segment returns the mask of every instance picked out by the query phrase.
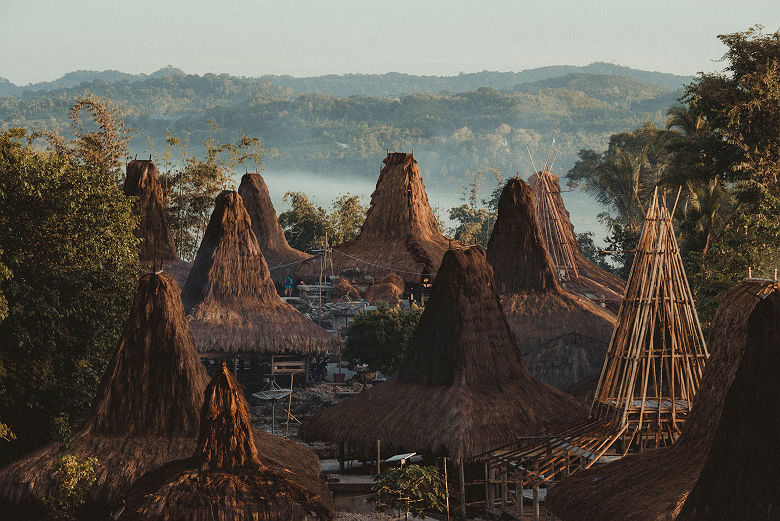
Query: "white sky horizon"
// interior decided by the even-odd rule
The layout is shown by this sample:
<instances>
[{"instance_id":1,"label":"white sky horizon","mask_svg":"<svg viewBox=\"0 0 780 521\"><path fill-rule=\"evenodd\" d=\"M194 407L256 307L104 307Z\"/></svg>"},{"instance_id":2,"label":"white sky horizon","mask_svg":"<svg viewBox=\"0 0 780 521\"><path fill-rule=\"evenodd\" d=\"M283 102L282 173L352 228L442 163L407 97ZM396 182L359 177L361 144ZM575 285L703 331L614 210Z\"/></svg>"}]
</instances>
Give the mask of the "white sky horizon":
<instances>
[{"instance_id":1,"label":"white sky horizon","mask_svg":"<svg viewBox=\"0 0 780 521\"><path fill-rule=\"evenodd\" d=\"M722 70L719 59L726 50L716 35L742 31L755 24L764 24L766 33L780 29L780 10L774 0L761 0L739 3L723 0L654 1L602 0L596 3L571 0L549 0L543 3L514 0L394 0L297 0L224 0L220 3L178 0L69 0L0 0L0 76L18 85L49 81L75 70L117 70L133 74L153 72L170 64L192 74L218 73L254 77L270 74L287 74L298 77L333 74L402 72L417 75L455 76L461 72L518 71L551 65L586 65L593 62L606 62L638 69L685 75Z\"/></svg>"}]
</instances>

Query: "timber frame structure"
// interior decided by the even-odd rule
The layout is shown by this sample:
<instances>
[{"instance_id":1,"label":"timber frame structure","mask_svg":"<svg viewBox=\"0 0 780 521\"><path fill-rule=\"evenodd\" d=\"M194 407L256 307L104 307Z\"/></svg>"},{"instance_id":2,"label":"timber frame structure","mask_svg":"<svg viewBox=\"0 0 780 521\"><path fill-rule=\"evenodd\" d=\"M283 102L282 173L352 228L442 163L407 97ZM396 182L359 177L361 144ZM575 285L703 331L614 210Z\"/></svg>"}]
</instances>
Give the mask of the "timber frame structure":
<instances>
[{"instance_id":1,"label":"timber frame structure","mask_svg":"<svg viewBox=\"0 0 780 521\"><path fill-rule=\"evenodd\" d=\"M557 276L560 281L575 279L580 277L574 252L575 246L571 241L569 235L565 231L562 217L553 195L553 184L550 179L551 174L547 169L546 163L545 168L537 173L538 181L535 194L537 218L540 228L552 260Z\"/></svg>"},{"instance_id":2,"label":"timber frame structure","mask_svg":"<svg viewBox=\"0 0 780 521\"><path fill-rule=\"evenodd\" d=\"M519 517L523 510L523 493L527 487L533 490L534 509L538 516L539 486L546 487L579 470L589 468L601 459L613 460L645 449L670 445L676 440L692 406L709 354L707 350L673 229L672 218L679 194L671 213L667 208L665 199L656 188L649 206L624 297L587 421L557 435L519 439L483 454L486 511L497 513L503 512Z\"/></svg>"}]
</instances>

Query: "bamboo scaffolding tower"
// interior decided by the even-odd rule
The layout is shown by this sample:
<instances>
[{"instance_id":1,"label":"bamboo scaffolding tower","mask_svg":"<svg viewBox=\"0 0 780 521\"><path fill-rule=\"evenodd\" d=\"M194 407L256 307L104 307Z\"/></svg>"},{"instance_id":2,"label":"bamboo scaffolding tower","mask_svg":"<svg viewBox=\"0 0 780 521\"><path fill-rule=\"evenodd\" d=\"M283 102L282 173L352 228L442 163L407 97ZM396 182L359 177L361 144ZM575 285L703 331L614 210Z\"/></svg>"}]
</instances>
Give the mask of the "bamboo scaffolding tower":
<instances>
[{"instance_id":1,"label":"bamboo scaffolding tower","mask_svg":"<svg viewBox=\"0 0 780 521\"><path fill-rule=\"evenodd\" d=\"M522 512L522 493L524 489L550 485L577 471L589 468L607 454L613 459L650 448L671 445L678 437L691 409L709 356L671 222L674 208L669 212L664 198L656 189L646 213L645 225L638 244L628 283L587 422L552 436L520 439L487 452L481 458L485 463L486 511L503 512L517 516Z\"/></svg>"},{"instance_id":2,"label":"bamboo scaffolding tower","mask_svg":"<svg viewBox=\"0 0 780 521\"><path fill-rule=\"evenodd\" d=\"M569 234L565 231L562 217L553 195L553 187L558 184L550 181L551 173L545 169L537 173L538 181L535 186L535 198L537 202L537 218L558 278L562 281L580 278L575 255L575 246L572 242Z\"/></svg>"}]
</instances>

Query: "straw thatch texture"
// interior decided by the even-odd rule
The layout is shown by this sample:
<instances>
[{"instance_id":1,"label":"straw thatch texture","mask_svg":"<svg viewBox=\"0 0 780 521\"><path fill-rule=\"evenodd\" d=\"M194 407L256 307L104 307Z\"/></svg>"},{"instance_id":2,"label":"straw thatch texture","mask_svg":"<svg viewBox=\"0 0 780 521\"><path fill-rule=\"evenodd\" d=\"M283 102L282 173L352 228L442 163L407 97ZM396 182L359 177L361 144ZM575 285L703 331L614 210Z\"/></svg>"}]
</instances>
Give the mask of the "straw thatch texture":
<instances>
[{"instance_id":1,"label":"straw thatch texture","mask_svg":"<svg viewBox=\"0 0 780 521\"><path fill-rule=\"evenodd\" d=\"M563 228L568 237L570 243L574 245L574 255L580 275L579 279L566 282L565 284L568 290L581 294L589 293L594 294L603 294L608 301L616 301L618 305L625 290L625 282L617 276L602 269L588 260L577 243L573 225L561 195L560 178L553 173L548 172L548 181L551 186L551 195L557 206L559 215L563 218ZM540 188L538 174L534 173L529 179L529 183L535 194Z\"/></svg>"},{"instance_id":2,"label":"straw thatch texture","mask_svg":"<svg viewBox=\"0 0 780 521\"><path fill-rule=\"evenodd\" d=\"M535 377L553 386L568 389L582 382L596 384L615 323L615 316L587 299L566 291L559 285L537 221L533 193L529 186L518 177L508 181L499 198L498 216L488 243L487 259L493 268L497 287L504 312L528 368Z\"/></svg>"},{"instance_id":3,"label":"straw thatch texture","mask_svg":"<svg viewBox=\"0 0 780 521\"><path fill-rule=\"evenodd\" d=\"M142 275L129 320L112 361L104 374L93 411L84 427L76 433L66 449L59 443L52 443L0 470L0 503L7 505L28 505L45 496L56 496L58 492L53 467L55 458L68 452L82 458L97 457L99 464L89 499L90 507L99 511L116 504L134 481L146 472L170 461L190 456L195 449L200 411L208 377L195 349L193 338L188 330L176 282L170 275L161 273ZM319 473L319 462L314 455L299 445L255 430L255 440L260 452L278 464L293 465L302 472L315 476Z\"/></svg>"},{"instance_id":4,"label":"straw thatch texture","mask_svg":"<svg viewBox=\"0 0 780 521\"><path fill-rule=\"evenodd\" d=\"M446 455L457 460L469 461L482 452L525 435L553 432L584 418L584 409L574 398L534 379L525 367L501 308L494 288L492 272L479 246L466 249L451 250L446 253L431 292L430 298L398 371L386 382L321 412L304 422L299 435L308 440L321 439L347 442L350 449L370 454L379 438L388 452L414 451L431 455Z\"/></svg>"},{"instance_id":5,"label":"straw thatch texture","mask_svg":"<svg viewBox=\"0 0 780 521\"><path fill-rule=\"evenodd\" d=\"M330 300L335 301L358 300L361 298L360 292L345 278L341 277L334 282Z\"/></svg>"},{"instance_id":6,"label":"straw thatch texture","mask_svg":"<svg viewBox=\"0 0 780 521\"><path fill-rule=\"evenodd\" d=\"M120 519L127 520L161 521L262 520L280 520L331 519L334 513L327 486L319 479L306 474L297 474L283 467L274 467L261 462L253 440L247 403L238 384L223 362L206 390L201 416L200 431L197 447L192 457L170 463L140 478L128 494L126 507Z\"/></svg>"},{"instance_id":7,"label":"straw thatch texture","mask_svg":"<svg viewBox=\"0 0 780 521\"><path fill-rule=\"evenodd\" d=\"M267 186L262 176L258 173L247 173L242 178L238 191L251 220L253 230L270 272L272 279L277 284L281 284L288 275L294 275L298 268L297 263L312 256L289 246L286 240L283 230L279 224L276 212L272 203Z\"/></svg>"},{"instance_id":8,"label":"straw thatch texture","mask_svg":"<svg viewBox=\"0 0 780 521\"><path fill-rule=\"evenodd\" d=\"M375 284L371 285L367 290L366 297L370 304L374 305L384 301L392 306L398 305L402 299L404 294L405 286L403 279L395 273L391 273L381 279Z\"/></svg>"},{"instance_id":9,"label":"straw thatch texture","mask_svg":"<svg viewBox=\"0 0 780 521\"><path fill-rule=\"evenodd\" d=\"M719 424L702 470L677 519L681 521L721 521L739 519L758 521L776 519L780 516L780 477L777 471L777 444L780 437L780 349L780 295L776 293L757 303L747 322L748 344L724 401Z\"/></svg>"},{"instance_id":10,"label":"straw thatch texture","mask_svg":"<svg viewBox=\"0 0 780 521\"><path fill-rule=\"evenodd\" d=\"M378 279L392 272L399 274L407 284L418 284L422 273L435 274L448 245L448 241L439 230L427 197L417 162L412 154L390 153L384 160L384 165L371 198L371 204L358 238L334 248L332 258L334 271L337 273L345 269L356 268ZM307 261L302 264L297 275L307 280L315 280L319 274L319 262Z\"/></svg>"},{"instance_id":11,"label":"straw thatch texture","mask_svg":"<svg viewBox=\"0 0 780 521\"><path fill-rule=\"evenodd\" d=\"M547 507L565 521L671 521L677 517L688 495L698 478L717 433L742 429L725 415L724 402L744 355L752 352L767 353L763 347L769 327L763 321L765 299L772 302L775 312L780 304L780 284L768 281L747 280L728 291L723 298L712 324L708 345L711 352L692 410L675 445L626 457L616 462L579 472L552 488L546 499ZM757 458L768 457L775 449L774 439L770 449L762 453L756 445L758 439L752 437L746 446L732 440L732 450L739 451L739 457ZM759 402L752 402L749 407L745 405L742 414L764 414L762 421L767 421L774 411L761 408ZM728 495L740 512L745 511L748 489L742 488L738 496ZM764 486L752 481L741 481L734 479L731 486L749 487ZM736 478L737 469L747 469L741 465L729 469L724 479ZM755 519L749 516L734 515L729 519ZM777 398L764 395L763 400ZM719 430L719 424L730 421ZM755 460L744 460L746 465Z\"/></svg>"},{"instance_id":12,"label":"straw thatch texture","mask_svg":"<svg viewBox=\"0 0 780 521\"><path fill-rule=\"evenodd\" d=\"M286 352L309 353L325 351L339 351L340 341L315 324L279 297L254 234L249 216L243 205L241 196L236 191L223 191L217 198L213 212L182 295L182 300L189 317L189 325L199 351L203 354L236 353L281 353Z\"/></svg>"},{"instance_id":13,"label":"straw thatch texture","mask_svg":"<svg viewBox=\"0 0 780 521\"><path fill-rule=\"evenodd\" d=\"M166 271L172 274L179 284L183 285L191 265L178 258L168 224L164 206L163 191L159 181L159 176L157 168L151 160L133 160L127 164L126 177L123 188L125 195L136 197L133 207L134 213L139 216L139 223L134 233L140 239L139 248L139 260L143 263L148 263L157 268L161 267Z\"/></svg>"}]
</instances>

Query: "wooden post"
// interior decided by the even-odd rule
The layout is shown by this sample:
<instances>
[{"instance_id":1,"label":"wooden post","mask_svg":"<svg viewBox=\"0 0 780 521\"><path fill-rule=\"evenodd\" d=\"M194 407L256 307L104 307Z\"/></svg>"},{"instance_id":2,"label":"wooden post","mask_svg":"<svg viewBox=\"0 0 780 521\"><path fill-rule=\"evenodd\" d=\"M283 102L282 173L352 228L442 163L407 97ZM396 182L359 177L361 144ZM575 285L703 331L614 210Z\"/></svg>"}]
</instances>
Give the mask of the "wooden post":
<instances>
[{"instance_id":1,"label":"wooden post","mask_svg":"<svg viewBox=\"0 0 780 521\"><path fill-rule=\"evenodd\" d=\"M507 464L503 464L501 470L501 483L502 505L502 511L505 511L507 507L507 497L508 493L507 478Z\"/></svg>"},{"instance_id":2,"label":"wooden post","mask_svg":"<svg viewBox=\"0 0 780 521\"><path fill-rule=\"evenodd\" d=\"M291 372L290 377L290 393L288 402L287 415L286 427L285 434L285 438L287 438L289 433L289 424L291 413L291 405L293 386L294 375Z\"/></svg>"},{"instance_id":3,"label":"wooden post","mask_svg":"<svg viewBox=\"0 0 780 521\"><path fill-rule=\"evenodd\" d=\"M341 441L338 448L339 452L339 466L340 472L344 472L345 468L345 442Z\"/></svg>"},{"instance_id":4,"label":"wooden post","mask_svg":"<svg viewBox=\"0 0 780 521\"><path fill-rule=\"evenodd\" d=\"M534 483L533 488L533 508L532 512L533 516L533 521L539 521L539 487L538 483Z\"/></svg>"},{"instance_id":5,"label":"wooden post","mask_svg":"<svg viewBox=\"0 0 780 521\"><path fill-rule=\"evenodd\" d=\"M490 503L490 492L489 475L489 471L488 464L487 461L484 465L484 470L485 492L485 509L486 513L490 512L492 506Z\"/></svg>"},{"instance_id":6,"label":"wooden post","mask_svg":"<svg viewBox=\"0 0 780 521\"><path fill-rule=\"evenodd\" d=\"M376 464L377 476L381 474L381 442L378 438L376 441L376 447L377 451L376 456L377 457Z\"/></svg>"},{"instance_id":7,"label":"wooden post","mask_svg":"<svg viewBox=\"0 0 780 521\"><path fill-rule=\"evenodd\" d=\"M238 381L238 357L234 357L234 376Z\"/></svg>"},{"instance_id":8,"label":"wooden post","mask_svg":"<svg viewBox=\"0 0 780 521\"><path fill-rule=\"evenodd\" d=\"M517 507L517 512L518 518L522 518L523 513L524 493L524 488L522 478L521 481L517 483L516 487Z\"/></svg>"},{"instance_id":9,"label":"wooden post","mask_svg":"<svg viewBox=\"0 0 780 521\"><path fill-rule=\"evenodd\" d=\"M443 459L444 472L445 492L446 516L447 521L450 521L449 495L448 488L447 460L445 456Z\"/></svg>"},{"instance_id":10,"label":"wooden post","mask_svg":"<svg viewBox=\"0 0 780 521\"><path fill-rule=\"evenodd\" d=\"M466 520L466 508L465 491L465 487L464 464L462 458L459 465L460 496L460 500L461 514L462 519Z\"/></svg>"}]
</instances>

